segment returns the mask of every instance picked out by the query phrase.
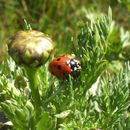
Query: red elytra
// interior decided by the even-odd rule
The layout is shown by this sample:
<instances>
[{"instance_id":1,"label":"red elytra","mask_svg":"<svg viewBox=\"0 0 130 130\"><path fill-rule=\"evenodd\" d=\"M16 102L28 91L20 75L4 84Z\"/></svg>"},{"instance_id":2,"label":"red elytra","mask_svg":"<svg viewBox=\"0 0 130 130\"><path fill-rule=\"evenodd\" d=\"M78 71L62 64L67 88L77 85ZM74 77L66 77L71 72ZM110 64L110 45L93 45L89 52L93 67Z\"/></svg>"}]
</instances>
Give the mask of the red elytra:
<instances>
[{"instance_id":1,"label":"red elytra","mask_svg":"<svg viewBox=\"0 0 130 130\"><path fill-rule=\"evenodd\" d=\"M68 55L64 55L59 57L58 57L51 61L49 65L49 71L54 75L59 78L65 77L70 74L73 76L76 76L77 74L77 69L79 72L80 68L80 62L73 57L73 56Z\"/></svg>"}]
</instances>

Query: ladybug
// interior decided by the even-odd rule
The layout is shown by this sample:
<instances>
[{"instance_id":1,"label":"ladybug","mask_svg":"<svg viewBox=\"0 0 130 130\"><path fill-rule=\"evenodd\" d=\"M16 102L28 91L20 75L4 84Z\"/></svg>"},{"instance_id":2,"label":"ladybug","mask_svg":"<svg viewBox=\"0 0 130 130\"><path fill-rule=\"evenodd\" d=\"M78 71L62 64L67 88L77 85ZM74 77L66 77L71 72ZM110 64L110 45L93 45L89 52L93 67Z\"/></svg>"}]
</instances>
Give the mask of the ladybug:
<instances>
[{"instance_id":1,"label":"ladybug","mask_svg":"<svg viewBox=\"0 0 130 130\"><path fill-rule=\"evenodd\" d=\"M54 75L59 78L62 78L68 76L69 74L74 77L77 77L79 75L81 67L80 65L80 61L77 60L73 57L75 56L67 55L62 55L64 56L60 56L51 61L49 65L49 71Z\"/></svg>"}]
</instances>

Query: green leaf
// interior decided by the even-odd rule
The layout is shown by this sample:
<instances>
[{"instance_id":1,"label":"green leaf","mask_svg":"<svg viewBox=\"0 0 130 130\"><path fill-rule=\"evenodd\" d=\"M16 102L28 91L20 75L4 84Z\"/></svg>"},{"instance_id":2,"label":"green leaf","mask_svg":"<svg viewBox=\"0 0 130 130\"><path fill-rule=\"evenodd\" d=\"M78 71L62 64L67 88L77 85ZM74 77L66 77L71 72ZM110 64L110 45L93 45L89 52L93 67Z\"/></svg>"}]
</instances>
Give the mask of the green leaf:
<instances>
[{"instance_id":1,"label":"green leaf","mask_svg":"<svg viewBox=\"0 0 130 130\"><path fill-rule=\"evenodd\" d=\"M40 120L37 124L36 126L36 130L54 130L54 126L55 128L53 121L51 116L50 118L50 116L47 112L43 112Z\"/></svg>"},{"instance_id":2,"label":"green leaf","mask_svg":"<svg viewBox=\"0 0 130 130\"><path fill-rule=\"evenodd\" d=\"M60 113L61 114L56 114L55 117L60 118L64 118L70 115L72 112L71 110L67 110Z\"/></svg>"}]
</instances>

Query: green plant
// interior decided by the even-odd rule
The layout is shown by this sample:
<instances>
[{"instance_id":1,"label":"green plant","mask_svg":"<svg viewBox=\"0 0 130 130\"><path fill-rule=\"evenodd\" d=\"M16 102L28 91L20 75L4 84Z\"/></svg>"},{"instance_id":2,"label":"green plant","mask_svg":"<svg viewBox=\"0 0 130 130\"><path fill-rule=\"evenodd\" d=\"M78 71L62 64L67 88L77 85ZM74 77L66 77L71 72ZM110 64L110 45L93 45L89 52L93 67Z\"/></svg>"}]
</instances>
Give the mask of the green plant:
<instances>
[{"instance_id":1,"label":"green plant","mask_svg":"<svg viewBox=\"0 0 130 130\"><path fill-rule=\"evenodd\" d=\"M122 41L124 35L121 36L120 32L118 27L113 26L112 17L112 12L109 7L108 15L103 15L95 17L95 19L86 23L82 23L79 29L79 33L77 39L74 39L71 45L73 48L73 52L77 58L81 61L81 72L79 77L75 78L70 76L65 79L58 79L50 74L48 71L48 62L44 65L38 68L37 73L35 73L35 69L29 68L27 69L28 75L26 73L24 68L17 65L10 57L0 65L0 91L1 97L0 108L7 116L11 120L13 124L13 129L20 130L90 130L92 129L111 130L130 129L129 122L130 118L127 110L129 106L129 85L130 81L129 76L130 76L129 63L119 56L122 50L122 46L127 38ZM115 73L111 68L111 73L109 70L109 66L115 60L121 62L121 66ZM122 37L119 39L113 38L113 33ZM114 52L113 45L118 42L117 47L118 49ZM36 82L37 90L33 91L32 87ZM95 91L92 89L96 87ZM37 98L38 94L40 96Z\"/></svg>"}]
</instances>

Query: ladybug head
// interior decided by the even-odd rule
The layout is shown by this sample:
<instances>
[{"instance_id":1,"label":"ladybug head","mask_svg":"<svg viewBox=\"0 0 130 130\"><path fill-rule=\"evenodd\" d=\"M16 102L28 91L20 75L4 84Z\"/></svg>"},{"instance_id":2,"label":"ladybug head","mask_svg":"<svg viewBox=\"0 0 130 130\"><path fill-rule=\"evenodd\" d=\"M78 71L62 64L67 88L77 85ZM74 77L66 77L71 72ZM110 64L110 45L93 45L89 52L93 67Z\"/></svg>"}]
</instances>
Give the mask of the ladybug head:
<instances>
[{"instance_id":1,"label":"ladybug head","mask_svg":"<svg viewBox=\"0 0 130 130\"><path fill-rule=\"evenodd\" d=\"M75 59L69 59L71 60L67 61L67 65L71 68L72 71L71 74L74 78L75 77L79 76L81 68L80 63L81 62Z\"/></svg>"}]
</instances>

